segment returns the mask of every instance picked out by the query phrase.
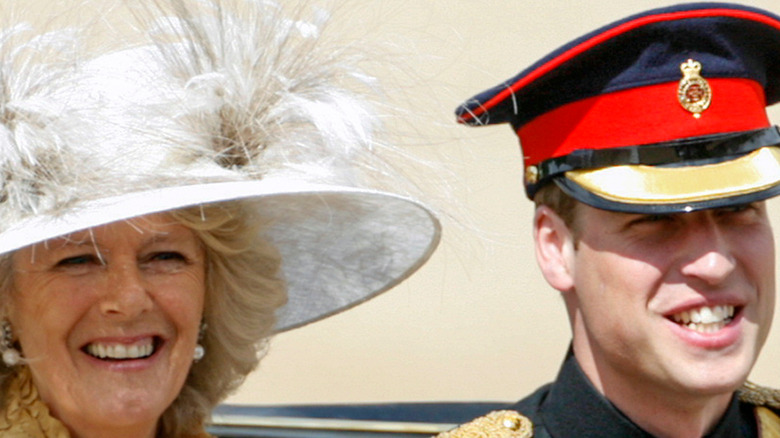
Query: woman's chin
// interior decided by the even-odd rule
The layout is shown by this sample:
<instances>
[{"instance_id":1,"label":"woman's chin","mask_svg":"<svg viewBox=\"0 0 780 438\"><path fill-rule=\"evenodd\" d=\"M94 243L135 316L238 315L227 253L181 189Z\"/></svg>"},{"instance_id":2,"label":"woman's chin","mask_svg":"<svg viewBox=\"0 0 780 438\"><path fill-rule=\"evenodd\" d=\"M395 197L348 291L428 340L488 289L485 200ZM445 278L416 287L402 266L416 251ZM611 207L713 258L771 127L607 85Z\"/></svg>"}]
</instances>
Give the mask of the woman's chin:
<instances>
[{"instance_id":1,"label":"woman's chin","mask_svg":"<svg viewBox=\"0 0 780 438\"><path fill-rule=\"evenodd\" d=\"M82 402L71 412L52 412L78 436L90 436L87 431L102 431L102 435L94 436L153 436L162 414L170 403L164 400L157 399L159 392L119 388L113 391L98 393L94 392L81 394ZM87 403L95 399L92 409L84 409L82 404Z\"/></svg>"},{"instance_id":2,"label":"woman's chin","mask_svg":"<svg viewBox=\"0 0 780 438\"><path fill-rule=\"evenodd\" d=\"M64 423L77 429L81 426L97 430L146 430L154 430L164 412L173 402L183 386L184 377L170 373L172 368L166 359L167 354L163 353L154 355L146 359L121 361L100 359L84 354L79 361L78 371L68 379L71 384L67 394L52 395L54 400L49 401L53 411ZM65 405L59 404L63 400L71 400ZM105 436L118 436L118 433ZM137 436L132 434L126 436Z\"/></svg>"}]
</instances>

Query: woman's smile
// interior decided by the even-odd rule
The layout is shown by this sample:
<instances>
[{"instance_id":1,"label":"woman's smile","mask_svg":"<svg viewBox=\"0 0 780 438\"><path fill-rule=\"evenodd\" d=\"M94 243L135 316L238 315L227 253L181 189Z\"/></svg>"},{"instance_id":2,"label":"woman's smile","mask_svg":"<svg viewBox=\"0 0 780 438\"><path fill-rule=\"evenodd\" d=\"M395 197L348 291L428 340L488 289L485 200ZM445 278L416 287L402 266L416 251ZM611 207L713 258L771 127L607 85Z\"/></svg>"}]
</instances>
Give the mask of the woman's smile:
<instances>
[{"instance_id":1,"label":"woman's smile","mask_svg":"<svg viewBox=\"0 0 780 438\"><path fill-rule=\"evenodd\" d=\"M82 351L93 357L101 360L114 361L122 361L144 359L153 355L157 350L161 344L160 338L149 336L136 341L128 342L95 341L88 344L82 348Z\"/></svg>"}]
</instances>

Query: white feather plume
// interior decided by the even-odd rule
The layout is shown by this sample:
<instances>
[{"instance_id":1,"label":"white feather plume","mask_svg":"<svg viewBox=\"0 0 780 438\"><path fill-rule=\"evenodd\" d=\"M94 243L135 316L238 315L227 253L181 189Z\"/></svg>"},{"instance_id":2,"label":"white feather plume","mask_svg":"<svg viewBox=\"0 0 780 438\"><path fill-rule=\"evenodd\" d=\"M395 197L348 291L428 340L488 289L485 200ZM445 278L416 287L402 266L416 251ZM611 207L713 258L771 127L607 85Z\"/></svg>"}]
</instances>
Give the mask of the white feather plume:
<instances>
[{"instance_id":1,"label":"white feather plume","mask_svg":"<svg viewBox=\"0 0 780 438\"><path fill-rule=\"evenodd\" d=\"M29 23L18 23L0 31L0 206L0 223L7 224L21 216L34 214L39 211L48 209L62 199L61 185L67 184L67 173L59 170L74 165L69 155L62 152L67 142L63 137L64 133L55 127L63 112L63 100L56 98L72 79L74 67L74 53L79 49L79 39L76 30L67 28L37 34Z\"/></svg>"},{"instance_id":2,"label":"white feather plume","mask_svg":"<svg viewBox=\"0 0 780 438\"><path fill-rule=\"evenodd\" d=\"M214 162L242 177L257 178L273 173L335 184L366 184L368 175L387 172L387 166L375 149L385 147L374 138L380 121L366 96L377 85L372 77L358 69L359 58L351 56L345 46L331 44L322 36L329 15L317 7L308 12L302 7L291 12L272 1L236 0L218 2L193 0L151 0L146 3L136 2L136 15L143 17L158 50L159 60L185 91L181 101L187 103L178 113L182 132L200 132L211 137L203 148L179 141L176 156L181 163ZM170 143L178 142L173 131Z\"/></svg>"},{"instance_id":3,"label":"white feather plume","mask_svg":"<svg viewBox=\"0 0 780 438\"><path fill-rule=\"evenodd\" d=\"M141 45L85 57L77 32L69 28L36 35L28 25L12 26L0 34L0 233L9 225L40 215L63 216L73 207L93 200L151 189L212 182L283 178L407 194L412 190L396 175L403 152L376 139L381 127L377 109L382 103L376 79L359 68L367 52L327 33L329 14L307 2L296 2L297 7L265 0L134 0L129 3L148 39Z\"/></svg>"}]
</instances>

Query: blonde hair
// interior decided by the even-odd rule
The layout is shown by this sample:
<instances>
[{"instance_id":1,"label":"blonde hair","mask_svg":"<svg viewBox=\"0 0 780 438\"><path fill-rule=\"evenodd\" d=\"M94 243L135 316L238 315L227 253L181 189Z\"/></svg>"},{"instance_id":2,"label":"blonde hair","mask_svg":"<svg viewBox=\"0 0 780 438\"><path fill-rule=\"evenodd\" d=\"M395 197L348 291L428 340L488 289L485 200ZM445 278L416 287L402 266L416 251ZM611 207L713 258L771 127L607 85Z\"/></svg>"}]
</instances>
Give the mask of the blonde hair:
<instances>
[{"instance_id":1,"label":"blonde hair","mask_svg":"<svg viewBox=\"0 0 780 438\"><path fill-rule=\"evenodd\" d=\"M203 243L206 250L206 297L204 309L204 321L207 326L201 343L207 352L202 360L193 364L185 384L176 400L164 413L160 422L160 435L167 437L175 437L198 432L214 406L240 385L248 374L255 369L266 350L267 342L275 323L275 311L286 302L285 285L279 276L281 262L279 254L262 232L264 224L260 214L248 206L248 202L234 201L213 206L184 209L171 213L175 219L193 230Z\"/></svg>"}]
</instances>

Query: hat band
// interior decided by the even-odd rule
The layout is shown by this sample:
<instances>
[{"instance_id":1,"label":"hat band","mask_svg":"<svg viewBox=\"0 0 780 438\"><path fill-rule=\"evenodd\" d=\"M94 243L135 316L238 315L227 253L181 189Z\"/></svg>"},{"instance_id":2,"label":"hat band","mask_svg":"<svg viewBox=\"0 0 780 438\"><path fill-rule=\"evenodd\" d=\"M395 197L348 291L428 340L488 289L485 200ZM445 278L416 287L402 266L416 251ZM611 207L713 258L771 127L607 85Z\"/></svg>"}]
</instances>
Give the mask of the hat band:
<instances>
[{"instance_id":1,"label":"hat band","mask_svg":"<svg viewBox=\"0 0 780 438\"><path fill-rule=\"evenodd\" d=\"M565 105L542 115L523 126L517 131L525 156L525 166L534 165L548 159L568 155L579 149L604 149L665 142L681 138L696 137L736 131L747 131L769 127L769 121L765 109L764 91L760 84L750 79L708 79L712 92L712 101L708 109L697 119L679 104L677 97L678 82L664 83L599 95Z\"/></svg>"}]
</instances>

